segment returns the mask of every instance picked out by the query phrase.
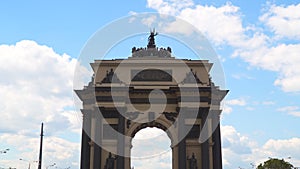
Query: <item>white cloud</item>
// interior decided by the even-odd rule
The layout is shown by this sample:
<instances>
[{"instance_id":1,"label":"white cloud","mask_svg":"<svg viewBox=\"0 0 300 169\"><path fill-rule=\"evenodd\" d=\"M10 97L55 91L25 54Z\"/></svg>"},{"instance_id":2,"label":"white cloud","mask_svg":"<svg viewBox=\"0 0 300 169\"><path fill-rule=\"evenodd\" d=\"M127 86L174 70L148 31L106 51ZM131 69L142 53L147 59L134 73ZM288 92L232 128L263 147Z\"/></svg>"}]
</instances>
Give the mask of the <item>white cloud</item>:
<instances>
[{"instance_id":1,"label":"white cloud","mask_svg":"<svg viewBox=\"0 0 300 169\"><path fill-rule=\"evenodd\" d=\"M298 106L286 106L284 107L278 108L277 111L284 112L288 114L296 117L300 117L300 110Z\"/></svg>"},{"instance_id":2,"label":"white cloud","mask_svg":"<svg viewBox=\"0 0 300 169\"><path fill-rule=\"evenodd\" d=\"M244 162L245 164L243 157L247 155L252 154L252 147L256 144L247 137L238 132L237 131L233 126L221 126L222 147L222 152L223 162L224 168L235 168L240 165L243 166Z\"/></svg>"},{"instance_id":3,"label":"white cloud","mask_svg":"<svg viewBox=\"0 0 300 169\"><path fill-rule=\"evenodd\" d=\"M191 6L185 6L178 11L176 16L183 19L187 21L199 29L205 35L216 44L220 44L224 43L235 44L240 43L240 39L244 37L243 36L244 29L242 26L241 17L239 12L239 8L229 3L228 3L220 7L208 6L197 5ZM176 20L176 21L172 23L167 27L167 31L171 32L180 31L181 34L183 30L187 34L191 33L190 30L191 29L183 28L180 23L180 20ZM157 10L161 13L174 14L174 12L166 10L159 8L161 6L156 6L152 5L151 7ZM148 2L151 1L153 0L148 0ZM168 2L169 6L171 6Z\"/></svg>"},{"instance_id":4,"label":"white cloud","mask_svg":"<svg viewBox=\"0 0 300 169\"><path fill-rule=\"evenodd\" d=\"M166 1L160 0L148 0L147 3L147 7L155 9L159 11L159 13L165 14L169 14L174 15L178 13L181 10L188 7L192 6L194 4L192 0L164 0Z\"/></svg>"},{"instance_id":5,"label":"white cloud","mask_svg":"<svg viewBox=\"0 0 300 169\"><path fill-rule=\"evenodd\" d=\"M300 166L300 155L298 149L299 151L300 143L300 138L292 138L288 139L276 139L278 140L272 139L268 140L261 148L254 150L258 153L263 153L270 156L267 157L277 158L281 158L279 159L290 157L292 157L293 158L289 161L295 166Z\"/></svg>"},{"instance_id":6,"label":"white cloud","mask_svg":"<svg viewBox=\"0 0 300 169\"><path fill-rule=\"evenodd\" d=\"M289 112L288 114L293 116L300 117L300 111L291 111L293 112Z\"/></svg>"},{"instance_id":7,"label":"white cloud","mask_svg":"<svg viewBox=\"0 0 300 169\"><path fill-rule=\"evenodd\" d=\"M275 81L273 85L280 86L284 91L289 92L295 92L300 91L300 86L296 84L300 79L300 70L298 69L300 62L300 58L297 56L300 51L300 44L291 44L287 45L285 44L281 44L272 48L262 47L256 49L256 50L244 48L236 51L235 55L238 55L253 66L256 66L268 70L278 72L279 75Z\"/></svg>"},{"instance_id":8,"label":"white cloud","mask_svg":"<svg viewBox=\"0 0 300 169\"><path fill-rule=\"evenodd\" d=\"M194 31L192 27L191 28L188 24L184 23L181 23L186 21L178 19L176 19L176 20L176 21L169 23L168 23L161 28L162 29L166 32L169 33L180 33L186 35L190 35ZM200 46L199 46L200 48L202 47Z\"/></svg>"},{"instance_id":9,"label":"white cloud","mask_svg":"<svg viewBox=\"0 0 300 169\"><path fill-rule=\"evenodd\" d=\"M241 78L249 79L250 80L255 79L255 78L246 74L242 73L236 73L238 74L233 74L232 77L236 79L243 79Z\"/></svg>"},{"instance_id":10,"label":"white cloud","mask_svg":"<svg viewBox=\"0 0 300 169\"><path fill-rule=\"evenodd\" d=\"M221 108L223 113L228 114L229 114L233 111L232 107L228 106L229 105L222 103L224 104L221 104L222 107Z\"/></svg>"},{"instance_id":11,"label":"white cloud","mask_svg":"<svg viewBox=\"0 0 300 169\"><path fill-rule=\"evenodd\" d=\"M291 151L287 151L292 154L297 154L298 152L299 154L298 149L300 146L300 138L290 138L292 139L276 140L272 139L267 141L264 145L263 148L267 150L271 150L275 151L279 153L285 153L287 149Z\"/></svg>"},{"instance_id":12,"label":"white cloud","mask_svg":"<svg viewBox=\"0 0 300 169\"><path fill-rule=\"evenodd\" d=\"M295 110L299 109L299 107L297 106L286 106L284 107L278 108L277 111L286 112L294 111Z\"/></svg>"},{"instance_id":13,"label":"white cloud","mask_svg":"<svg viewBox=\"0 0 300 169\"><path fill-rule=\"evenodd\" d=\"M42 121L49 123L60 121L60 125L54 125L50 127L58 131L62 129L58 127L66 128L70 122L66 115L67 113L63 113L65 108L73 106L72 93L73 77L76 60L65 54L61 55L57 54L50 47L39 45L33 41L24 40L12 45L0 45L0 73L1 77L0 84L0 92L2 97L0 99L1 114L5 120L2 120L0 124L0 130L14 132L19 132L37 129Z\"/></svg>"},{"instance_id":14,"label":"white cloud","mask_svg":"<svg viewBox=\"0 0 300 169\"><path fill-rule=\"evenodd\" d=\"M58 138L61 134L67 137L73 135L79 138L81 122L73 109L73 79L74 69L77 61L66 54L58 54L51 48L44 45L40 45L33 41L28 40L24 40L12 45L0 45L0 96L0 112L1 116L0 130L1 134L0 138L0 142L15 149L13 153L21 155L15 159L22 158L30 160L36 160L38 156L40 124L44 121L44 132L45 136L44 141L44 152L46 159L53 159L56 163L67 164L67 161L73 162L78 160L79 149L79 144L69 140ZM16 163L12 160L4 162L9 166L22 168L25 166L14 166ZM16 162L20 165L24 165L24 163Z\"/></svg>"},{"instance_id":15,"label":"white cloud","mask_svg":"<svg viewBox=\"0 0 300 169\"><path fill-rule=\"evenodd\" d=\"M270 28L265 30L265 34L263 29L254 25L243 25L242 15L239 8L229 3L219 7L198 5L198 4L184 6L175 10L176 12L171 8L172 4L178 5L180 2L148 0L148 7L155 9L161 13L173 14L189 22L201 31L206 37L216 45L228 45L232 47L234 51L232 56L241 58L252 66L271 71L278 72L278 77L274 80L274 85L279 87L286 92L296 92L300 91L300 85L296 85L300 80L300 57L298 57L300 50L300 43L290 44L280 43L277 38L271 37L270 32L274 31L276 35L274 36L295 37L300 38L300 16L299 12L300 4L286 7L271 5L261 17L260 21L266 24ZM180 27L180 23L176 21L169 25L166 30L170 32L178 31L180 33L185 32L186 34L191 33L189 29Z\"/></svg>"},{"instance_id":16,"label":"white cloud","mask_svg":"<svg viewBox=\"0 0 300 169\"><path fill-rule=\"evenodd\" d=\"M167 169L171 168L172 164L172 152L170 147L171 145L171 140L163 130L155 128L149 128L149 127L139 131L135 136L132 141L132 157L131 161L132 165L136 168L142 168L146 169L157 168Z\"/></svg>"},{"instance_id":17,"label":"white cloud","mask_svg":"<svg viewBox=\"0 0 300 169\"><path fill-rule=\"evenodd\" d=\"M157 16L153 15L146 18L143 18L141 22L145 25L149 26L147 27L151 27L151 25L155 22L156 18L156 17Z\"/></svg>"},{"instance_id":18,"label":"white cloud","mask_svg":"<svg viewBox=\"0 0 300 169\"><path fill-rule=\"evenodd\" d=\"M267 140L264 144L260 145L247 136L240 133L232 126L221 126L222 142L223 162L224 168L233 168L239 166L239 165L245 168L250 167L250 163L257 165L269 159L267 158L269 157L283 159L281 158L293 157L289 161L295 166L300 166L300 154L298 150L300 146L300 138L280 139L277 140L273 139Z\"/></svg>"},{"instance_id":19,"label":"white cloud","mask_svg":"<svg viewBox=\"0 0 300 169\"><path fill-rule=\"evenodd\" d=\"M234 99L225 101L227 103L225 104L232 105L245 106L246 105L246 101L243 99Z\"/></svg>"},{"instance_id":20,"label":"white cloud","mask_svg":"<svg viewBox=\"0 0 300 169\"><path fill-rule=\"evenodd\" d=\"M260 18L260 20L268 26L279 38L286 37L293 39L300 39L300 4L296 4L298 5L281 6L271 5L266 13L263 14Z\"/></svg>"},{"instance_id":21,"label":"white cloud","mask_svg":"<svg viewBox=\"0 0 300 169\"><path fill-rule=\"evenodd\" d=\"M244 106L246 105L246 101L242 98L238 98L240 99L234 99L222 101L224 102L221 105L222 112L224 112L226 114L228 114L232 112L233 110L232 106Z\"/></svg>"},{"instance_id":22,"label":"white cloud","mask_svg":"<svg viewBox=\"0 0 300 169\"><path fill-rule=\"evenodd\" d=\"M216 44L226 43L233 44L238 43L241 37L244 30L241 23L241 19L239 13L239 8L229 3L218 8L213 6L204 6L198 5L193 8L187 8L182 10L178 17L182 18L186 20L198 28L202 32L211 40Z\"/></svg>"},{"instance_id":23,"label":"white cloud","mask_svg":"<svg viewBox=\"0 0 300 169\"><path fill-rule=\"evenodd\" d=\"M251 141L250 141L248 137L244 136L237 132L235 128L232 126L222 126L221 130L222 130L223 148L225 149L229 149L228 148L232 151L239 154L247 154L251 153L251 151L250 147L254 145L255 144Z\"/></svg>"},{"instance_id":24,"label":"white cloud","mask_svg":"<svg viewBox=\"0 0 300 169\"><path fill-rule=\"evenodd\" d=\"M31 163L33 168L37 167L37 163L32 162L38 160L39 148L39 138L37 133L35 138L17 134L2 134L0 137L0 143L10 144L15 147L11 151L16 151L11 153L15 153L19 155L15 156L16 161L12 160L0 160L0 163L3 165L18 168L24 168L28 165L27 161L31 161ZM72 166L72 162L78 161L80 149L79 151L80 143L71 142L67 140L52 136L48 137L44 136L43 157L43 168L50 164L56 163L58 167L64 168L69 166L73 168L78 167L73 165ZM20 158L25 159L25 161L19 161Z\"/></svg>"},{"instance_id":25,"label":"white cloud","mask_svg":"<svg viewBox=\"0 0 300 169\"><path fill-rule=\"evenodd\" d=\"M263 101L262 104L265 105L274 105L276 103L273 101Z\"/></svg>"}]
</instances>

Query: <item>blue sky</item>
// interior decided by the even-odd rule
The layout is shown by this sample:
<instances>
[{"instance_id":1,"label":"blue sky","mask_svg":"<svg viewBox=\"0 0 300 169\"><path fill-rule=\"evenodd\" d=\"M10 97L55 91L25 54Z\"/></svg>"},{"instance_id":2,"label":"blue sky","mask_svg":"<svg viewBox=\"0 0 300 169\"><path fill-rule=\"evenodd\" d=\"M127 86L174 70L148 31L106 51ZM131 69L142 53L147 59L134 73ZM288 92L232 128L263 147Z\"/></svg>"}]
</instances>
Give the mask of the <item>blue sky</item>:
<instances>
[{"instance_id":1,"label":"blue sky","mask_svg":"<svg viewBox=\"0 0 300 169\"><path fill-rule=\"evenodd\" d=\"M37 159L39 129L41 121L45 121L45 167L56 161L58 169L67 167L78 168L79 158L80 130L80 119L78 114L74 112L72 95L73 75L76 62L83 47L91 36L97 31L122 17L141 12L157 12L176 16L187 21L200 30L210 42L220 59L225 74L226 88L230 90L224 101L222 121L223 157L223 165L225 169L238 168L251 168L250 163L258 164L270 157L286 158L296 166L300 166L300 84L300 56L300 0L250 1L225 1L159 0L121 1L113 0L104 2L50 1L46 2L34 1L4 1L0 3L0 72L1 76L0 85L1 101L0 150L7 148L12 149L6 154L0 154L0 167L8 167L27 168L27 163L17 159L22 158L32 161ZM168 161L161 158L156 161L159 167L164 168ZM126 57L130 52L130 47L127 54L120 53L119 56Z\"/></svg>"}]
</instances>

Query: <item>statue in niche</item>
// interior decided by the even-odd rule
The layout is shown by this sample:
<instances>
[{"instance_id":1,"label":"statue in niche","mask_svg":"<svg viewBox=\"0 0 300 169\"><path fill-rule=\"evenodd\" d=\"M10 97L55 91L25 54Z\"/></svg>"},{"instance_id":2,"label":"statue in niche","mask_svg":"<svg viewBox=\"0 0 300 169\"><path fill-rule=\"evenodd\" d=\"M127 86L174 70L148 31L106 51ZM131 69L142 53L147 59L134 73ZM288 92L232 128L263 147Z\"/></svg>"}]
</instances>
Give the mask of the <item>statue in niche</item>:
<instances>
[{"instance_id":1,"label":"statue in niche","mask_svg":"<svg viewBox=\"0 0 300 169\"><path fill-rule=\"evenodd\" d=\"M110 153L109 151L109 156L107 157L106 162L104 168L105 169L114 169L114 162L116 159L116 157L112 157L111 151Z\"/></svg>"},{"instance_id":2,"label":"statue in niche","mask_svg":"<svg viewBox=\"0 0 300 169\"><path fill-rule=\"evenodd\" d=\"M121 82L118 78L116 74L115 76L113 69L110 69L110 73L108 70L106 73L106 77L100 82L105 83L121 83Z\"/></svg>"},{"instance_id":3,"label":"statue in niche","mask_svg":"<svg viewBox=\"0 0 300 169\"><path fill-rule=\"evenodd\" d=\"M189 169L198 169L197 164L197 158L196 160L195 155L196 154L192 153L192 157L191 158L187 158L189 162Z\"/></svg>"},{"instance_id":4,"label":"statue in niche","mask_svg":"<svg viewBox=\"0 0 300 169\"><path fill-rule=\"evenodd\" d=\"M148 38L148 43L147 47L150 48L155 48L155 38L154 37L159 34L157 32L156 33L154 28L152 32L151 30L149 37Z\"/></svg>"},{"instance_id":5,"label":"statue in niche","mask_svg":"<svg viewBox=\"0 0 300 169\"><path fill-rule=\"evenodd\" d=\"M198 83L202 84L204 83L200 81L196 74L196 73L193 72L193 69L191 69L190 72L188 72L185 78L182 83Z\"/></svg>"}]
</instances>

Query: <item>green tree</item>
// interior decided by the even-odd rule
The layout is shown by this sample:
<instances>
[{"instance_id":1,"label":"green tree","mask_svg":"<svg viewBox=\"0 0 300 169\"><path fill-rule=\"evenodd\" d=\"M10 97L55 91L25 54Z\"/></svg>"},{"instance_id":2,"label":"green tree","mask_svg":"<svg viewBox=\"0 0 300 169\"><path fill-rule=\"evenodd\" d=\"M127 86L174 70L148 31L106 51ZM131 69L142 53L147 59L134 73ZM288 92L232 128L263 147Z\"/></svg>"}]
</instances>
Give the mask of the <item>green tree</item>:
<instances>
[{"instance_id":1,"label":"green tree","mask_svg":"<svg viewBox=\"0 0 300 169\"><path fill-rule=\"evenodd\" d=\"M292 169L294 168L293 165L287 162L282 159L270 158L272 159L270 159L266 161L262 164L258 165L257 169Z\"/></svg>"}]
</instances>

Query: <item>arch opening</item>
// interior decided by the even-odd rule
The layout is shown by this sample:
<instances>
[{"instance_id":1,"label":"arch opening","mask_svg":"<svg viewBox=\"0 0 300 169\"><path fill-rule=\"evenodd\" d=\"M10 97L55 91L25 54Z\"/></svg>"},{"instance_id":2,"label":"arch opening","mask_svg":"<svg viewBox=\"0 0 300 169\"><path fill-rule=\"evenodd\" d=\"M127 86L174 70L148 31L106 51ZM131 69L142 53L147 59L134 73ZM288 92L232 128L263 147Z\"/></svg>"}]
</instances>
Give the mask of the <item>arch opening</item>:
<instances>
[{"instance_id":1,"label":"arch opening","mask_svg":"<svg viewBox=\"0 0 300 169\"><path fill-rule=\"evenodd\" d=\"M138 131L135 135L131 142L132 143L131 154L131 168L138 169L151 169L155 168L166 169L172 169L172 155L171 140L165 131L159 128L155 127L147 127Z\"/></svg>"}]
</instances>

